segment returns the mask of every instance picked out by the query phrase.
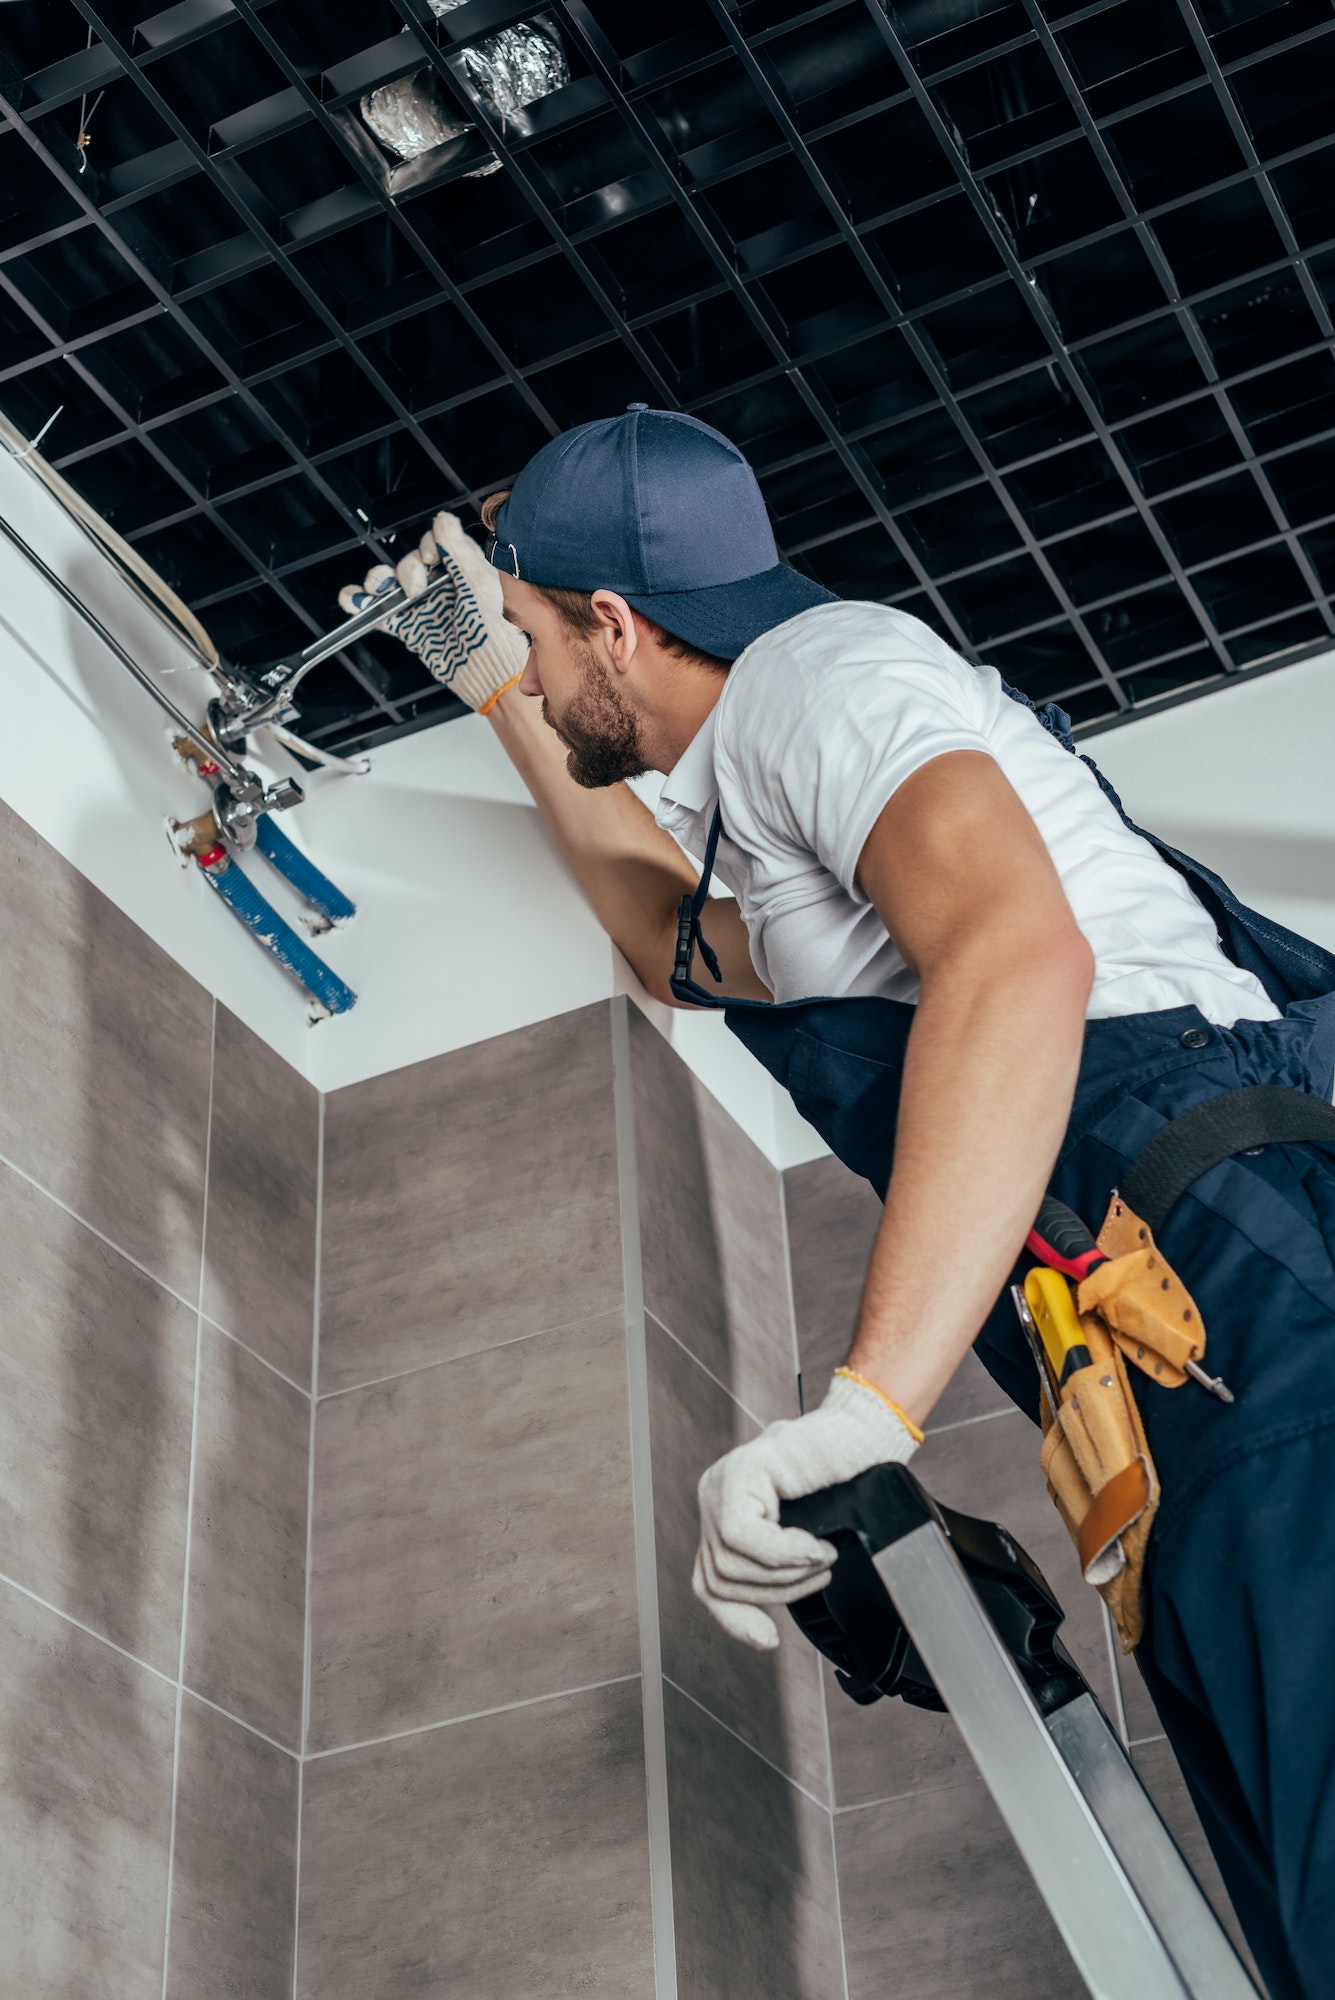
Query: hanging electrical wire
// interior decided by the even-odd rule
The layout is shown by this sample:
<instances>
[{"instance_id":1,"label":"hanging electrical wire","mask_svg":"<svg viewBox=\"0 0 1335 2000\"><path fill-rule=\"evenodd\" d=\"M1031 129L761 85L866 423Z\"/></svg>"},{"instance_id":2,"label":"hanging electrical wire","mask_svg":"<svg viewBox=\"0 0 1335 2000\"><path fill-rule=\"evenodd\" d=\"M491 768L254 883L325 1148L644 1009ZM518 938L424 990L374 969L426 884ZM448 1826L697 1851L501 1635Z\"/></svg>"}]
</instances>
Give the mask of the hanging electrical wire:
<instances>
[{"instance_id":1,"label":"hanging electrical wire","mask_svg":"<svg viewBox=\"0 0 1335 2000\"><path fill-rule=\"evenodd\" d=\"M86 172L88 163L88 149L91 143L91 122L106 93L104 89L98 93L89 111L87 92L81 96L77 131L74 143L79 154L77 172L81 176ZM92 49L94 32L90 24L85 48Z\"/></svg>"}]
</instances>

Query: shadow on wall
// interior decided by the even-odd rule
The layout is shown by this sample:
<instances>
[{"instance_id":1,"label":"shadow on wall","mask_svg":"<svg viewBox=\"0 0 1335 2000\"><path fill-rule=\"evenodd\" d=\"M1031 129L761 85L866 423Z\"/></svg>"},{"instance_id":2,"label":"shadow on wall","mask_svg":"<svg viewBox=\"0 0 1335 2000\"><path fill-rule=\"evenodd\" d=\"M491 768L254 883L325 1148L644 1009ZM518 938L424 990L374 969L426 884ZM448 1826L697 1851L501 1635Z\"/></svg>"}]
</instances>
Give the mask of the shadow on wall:
<instances>
[{"instance_id":1,"label":"shadow on wall","mask_svg":"<svg viewBox=\"0 0 1335 2000\"><path fill-rule=\"evenodd\" d=\"M8 942L0 978L0 1258L8 1309L1 1341L7 1381L0 1409L0 1569L24 1590L173 1680L179 1666L213 1012L210 998L14 813L0 813L0 899ZM14 1849L12 1888L26 1910L13 1974L38 1985L41 1965L57 1964L67 1990L93 1990L155 1950L160 1973L165 1904L174 1689L5 1590L3 1811L24 1830Z\"/></svg>"},{"instance_id":2,"label":"shadow on wall","mask_svg":"<svg viewBox=\"0 0 1335 2000\"><path fill-rule=\"evenodd\" d=\"M103 1620L89 1620L135 1655L175 1677L179 1666L196 1328L202 1258L213 1029L213 1001L92 885L29 835L35 849L27 923L48 973L34 1002L45 1016L43 1040L60 1048L62 1114L45 1132L51 1190L158 1282L128 1280L117 1267L101 1287L90 1287L77 1259L69 1273L65 1319L80 1335L66 1356L63 1488L66 1548L79 1602L106 1600ZM168 721L132 690L137 728L116 754L139 753L123 772L125 817L157 817L160 799L181 788L161 738ZM71 612L69 643L101 719L107 713L102 682L125 672ZM107 595L107 567L91 555L70 574L71 587L94 603ZM96 1440L117 1463L120 1479L91 1481L87 1449ZM113 1287L128 1283L136 1292L120 1312ZM35 906L40 895L48 919L44 936ZM53 898L51 876L59 871L62 893ZM150 803L141 786L158 779ZM185 1306L161 1296L167 1286Z\"/></svg>"}]
</instances>

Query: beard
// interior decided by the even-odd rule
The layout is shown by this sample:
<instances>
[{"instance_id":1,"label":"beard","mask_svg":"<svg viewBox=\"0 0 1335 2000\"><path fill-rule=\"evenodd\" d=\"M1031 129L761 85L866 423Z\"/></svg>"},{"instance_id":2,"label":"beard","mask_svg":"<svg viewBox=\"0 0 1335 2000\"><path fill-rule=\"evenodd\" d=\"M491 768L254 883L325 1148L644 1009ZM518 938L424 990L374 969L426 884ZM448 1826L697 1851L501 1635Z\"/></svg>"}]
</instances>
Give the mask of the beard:
<instances>
[{"instance_id":1,"label":"beard","mask_svg":"<svg viewBox=\"0 0 1335 2000\"><path fill-rule=\"evenodd\" d=\"M644 756L638 719L606 676L592 649L585 649L580 664L580 687L558 722L544 697L542 711L544 719L568 747L567 770L574 781L585 789L607 788L643 774L650 768Z\"/></svg>"}]
</instances>

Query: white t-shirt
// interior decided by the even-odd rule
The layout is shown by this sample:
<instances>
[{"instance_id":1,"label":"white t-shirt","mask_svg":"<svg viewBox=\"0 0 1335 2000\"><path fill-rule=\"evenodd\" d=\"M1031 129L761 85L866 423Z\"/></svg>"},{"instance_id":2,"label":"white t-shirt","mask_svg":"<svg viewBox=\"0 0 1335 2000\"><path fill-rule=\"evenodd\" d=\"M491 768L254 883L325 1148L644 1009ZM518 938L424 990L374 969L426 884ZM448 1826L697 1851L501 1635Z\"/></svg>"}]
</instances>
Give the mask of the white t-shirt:
<instances>
[{"instance_id":1,"label":"white t-shirt","mask_svg":"<svg viewBox=\"0 0 1335 2000\"><path fill-rule=\"evenodd\" d=\"M938 755L962 749L991 754L1030 813L1050 854L1097 965L1088 1018L1125 1015L1193 1004L1216 1025L1279 1016L1257 979L1224 957L1212 920L1180 875L1122 821L1088 769L1005 692L995 668L971 665L911 615L880 605L842 602L814 607L760 637L735 661L716 707L664 783L655 817L694 857L702 859L716 802L724 818L716 874L737 895L756 969L778 1001L820 996L879 995L914 1002L919 986L854 877L862 848L883 807L907 777Z\"/></svg>"}]
</instances>

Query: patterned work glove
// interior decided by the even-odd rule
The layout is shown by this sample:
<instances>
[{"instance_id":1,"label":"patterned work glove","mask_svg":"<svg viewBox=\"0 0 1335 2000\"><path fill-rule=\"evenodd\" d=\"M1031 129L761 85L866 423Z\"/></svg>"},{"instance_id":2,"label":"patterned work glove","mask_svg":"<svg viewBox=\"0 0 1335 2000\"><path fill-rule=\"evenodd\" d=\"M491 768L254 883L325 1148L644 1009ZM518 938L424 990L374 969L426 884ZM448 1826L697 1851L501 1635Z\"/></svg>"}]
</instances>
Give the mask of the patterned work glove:
<instances>
[{"instance_id":1,"label":"patterned work glove","mask_svg":"<svg viewBox=\"0 0 1335 2000\"><path fill-rule=\"evenodd\" d=\"M387 619L382 629L401 640L421 660L431 674L480 714L487 714L504 691L522 676L528 643L516 629L504 622L499 577L455 515L440 511L416 550L402 558L394 570L379 564L369 571L362 586L346 585L339 593L338 604L348 616L369 606L375 595L397 582L409 598L418 598L443 570L450 581L440 584L421 607L407 606Z\"/></svg>"},{"instance_id":2,"label":"patterned work glove","mask_svg":"<svg viewBox=\"0 0 1335 2000\"><path fill-rule=\"evenodd\" d=\"M694 1592L729 1635L761 1651L779 1644L775 1622L761 1606L787 1605L826 1587L836 1554L832 1546L801 1529L779 1527L779 1500L801 1498L883 1463L908 1463L923 1435L876 1390L848 1376L836 1374L822 1406L797 1419L773 1422L755 1439L730 1451L706 1471L698 1484L702 1536L692 1579Z\"/></svg>"}]
</instances>

